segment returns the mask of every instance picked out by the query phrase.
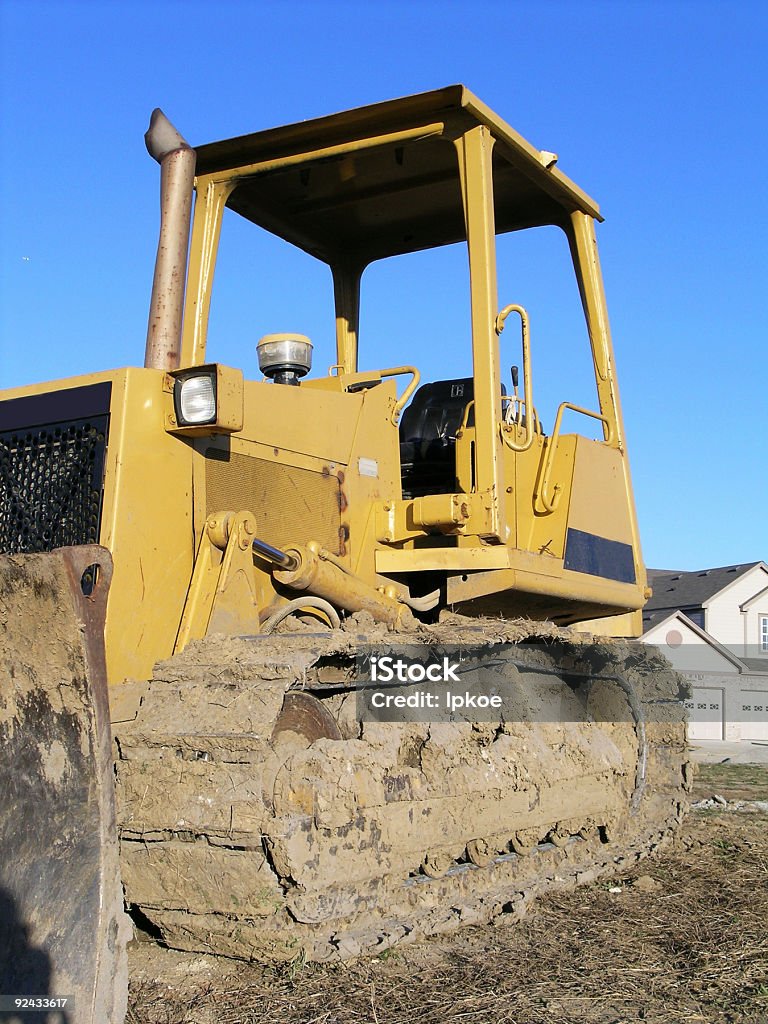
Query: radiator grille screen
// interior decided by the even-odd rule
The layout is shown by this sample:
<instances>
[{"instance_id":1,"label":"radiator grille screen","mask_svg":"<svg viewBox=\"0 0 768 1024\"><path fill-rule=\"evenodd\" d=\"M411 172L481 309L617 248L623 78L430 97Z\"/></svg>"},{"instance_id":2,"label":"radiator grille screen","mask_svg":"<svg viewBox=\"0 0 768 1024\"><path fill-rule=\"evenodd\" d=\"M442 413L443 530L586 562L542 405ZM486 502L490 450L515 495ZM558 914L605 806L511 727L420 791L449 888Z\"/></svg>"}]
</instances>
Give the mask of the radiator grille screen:
<instances>
[{"instance_id":1,"label":"radiator grille screen","mask_svg":"<svg viewBox=\"0 0 768 1024\"><path fill-rule=\"evenodd\" d=\"M283 547L315 540L334 554L341 554L341 489L338 477L210 448L206 452L206 515L225 510L252 512L259 522L258 533L260 538L277 547Z\"/></svg>"},{"instance_id":2,"label":"radiator grille screen","mask_svg":"<svg viewBox=\"0 0 768 1024\"><path fill-rule=\"evenodd\" d=\"M99 543L104 464L108 423L108 415L103 415L57 423L0 432L0 551L6 554L44 552L61 546Z\"/></svg>"}]
</instances>

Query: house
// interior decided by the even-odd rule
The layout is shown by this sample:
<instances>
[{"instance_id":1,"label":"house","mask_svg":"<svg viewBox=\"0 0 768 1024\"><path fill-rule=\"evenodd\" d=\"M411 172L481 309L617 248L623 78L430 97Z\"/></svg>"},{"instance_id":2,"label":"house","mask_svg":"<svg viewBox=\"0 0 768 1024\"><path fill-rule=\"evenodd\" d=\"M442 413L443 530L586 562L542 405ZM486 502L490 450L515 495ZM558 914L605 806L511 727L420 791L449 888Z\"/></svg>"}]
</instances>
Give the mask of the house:
<instances>
[{"instance_id":1,"label":"house","mask_svg":"<svg viewBox=\"0 0 768 1024\"><path fill-rule=\"evenodd\" d=\"M692 685L692 698L689 702L689 738L693 740L747 740L768 742L768 566L762 561L688 572L670 570L647 570L653 593L643 613L643 642L657 646L679 671L688 677Z\"/></svg>"}]
</instances>

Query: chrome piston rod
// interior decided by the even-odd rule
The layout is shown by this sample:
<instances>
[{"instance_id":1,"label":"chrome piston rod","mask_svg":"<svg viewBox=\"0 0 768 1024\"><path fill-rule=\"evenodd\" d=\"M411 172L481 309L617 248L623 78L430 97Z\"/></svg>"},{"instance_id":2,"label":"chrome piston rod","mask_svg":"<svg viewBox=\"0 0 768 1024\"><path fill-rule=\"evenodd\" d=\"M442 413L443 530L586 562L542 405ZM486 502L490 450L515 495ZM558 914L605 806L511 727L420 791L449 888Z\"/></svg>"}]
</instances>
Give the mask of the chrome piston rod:
<instances>
[{"instance_id":1,"label":"chrome piston rod","mask_svg":"<svg viewBox=\"0 0 768 1024\"><path fill-rule=\"evenodd\" d=\"M264 541L257 538L252 541L252 548L255 553L271 562L280 568L289 571L293 571L297 569L299 565L299 561L296 557L273 546Z\"/></svg>"}]
</instances>

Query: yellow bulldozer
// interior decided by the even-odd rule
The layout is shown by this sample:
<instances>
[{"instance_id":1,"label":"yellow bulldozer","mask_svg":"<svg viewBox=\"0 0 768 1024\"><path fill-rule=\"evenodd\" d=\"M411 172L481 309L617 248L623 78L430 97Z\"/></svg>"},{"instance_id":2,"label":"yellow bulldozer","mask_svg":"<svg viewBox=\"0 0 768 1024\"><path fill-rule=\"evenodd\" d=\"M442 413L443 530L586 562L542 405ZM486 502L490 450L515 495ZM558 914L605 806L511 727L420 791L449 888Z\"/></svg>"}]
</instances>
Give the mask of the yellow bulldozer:
<instances>
[{"instance_id":1,"label":"yellow bulldozer","mask_svg":"<svg viewBox=\"0 0 768 1024\"><path fill-rule=\"evenodd\" d=\"M0 739L5 789L0 811L0 896L7 904L2 984L77 993L79 1020L119 1019L124 986L124 901L135 923L170 946L262 960L351 956L504 914L520 915L536 892L592 880L647 853L674 831L684 813L689 774L676 679L656 653L616 638L638 636L640 611L647 596L595 231L598 205L559 170L555 154L538 151L461 85L192 148L158 110L145 139L161 170L162 216L144 365L18 388L0 394ZM335 304L335 364L313 376L311 340L288 330L260 338L257 374L206 361L209 310L224 209L329 265ZM455 325L455 345L466 337L467 375L422 383L417 365L393 365L359 339L361 274L372 262L457 243L466 245L471 322ZM559 227L571 254L591 347L598 408L569 402L567 380L549 433L536 408L530 320L521 296L497 297L496 236L546 225ZM421 668L377 690L374 666L394 657ZM520 366L501 374L500 335L519 328ZM418 687L431 663L460 666L425 697ZM462 679L447 715L422 711ZM565 415L599 435L564 432ZM481 694L489 714L469 714Z\"/></svg>"}]
</instances>

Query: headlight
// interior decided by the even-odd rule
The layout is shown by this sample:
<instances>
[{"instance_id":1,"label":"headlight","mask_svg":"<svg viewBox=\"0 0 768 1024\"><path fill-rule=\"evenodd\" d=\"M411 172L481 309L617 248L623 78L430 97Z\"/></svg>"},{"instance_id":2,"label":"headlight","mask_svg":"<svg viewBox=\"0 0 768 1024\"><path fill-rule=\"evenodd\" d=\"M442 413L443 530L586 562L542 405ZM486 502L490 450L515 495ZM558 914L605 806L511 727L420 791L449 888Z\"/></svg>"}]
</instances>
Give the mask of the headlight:
<instances>
[{"instance_id":1,"label":"headlight","mask_svg":"<svg viewBox=\"0 0 768 1024\"><path fill-rule=\"evenodd\" d=\"M180 426L209 424L215 422L217 412L216 373L196 373L176 379L174 387L174 401L177 421Z\"/></svg>"},{"instance_id":2,"label":"headlight","mask_svg":"<svg viewBox=\"0 0 768 1024\"><path fill-rule=\"evenodd\" d=\"M163 379L165 429L172 434L195 437L234 433L242 430L244 422L244 385L242 371L219 364L210 363L169 371Z\"/></svg>"}]
</instances>

